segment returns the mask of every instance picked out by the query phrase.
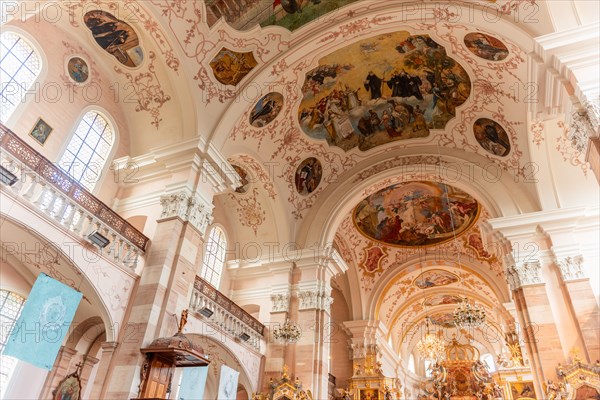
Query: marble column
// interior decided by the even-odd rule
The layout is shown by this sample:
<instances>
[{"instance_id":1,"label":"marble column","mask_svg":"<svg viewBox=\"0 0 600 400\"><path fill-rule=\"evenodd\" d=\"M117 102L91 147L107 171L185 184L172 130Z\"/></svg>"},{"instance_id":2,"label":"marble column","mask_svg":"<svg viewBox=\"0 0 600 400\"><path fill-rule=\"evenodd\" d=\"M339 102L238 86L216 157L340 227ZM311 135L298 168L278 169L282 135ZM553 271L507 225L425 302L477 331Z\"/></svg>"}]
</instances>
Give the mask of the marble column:
<instances>
[{"instance_id":1,"label":"marble column","mask_svg":"<svg viewBox=\"0 0 600 400\"><path fill-rule=\"evenodd\" d=\"M96 358L88 355L83 358L83 363L80 374L80 379L81 383L82 393L84 393L86 387L89 381L90 375L94 366L100 361Z\"/></svg>"},{"instance_id":2,"label":"marble column","mask_svg":"<svg viewBox=\"0 0 600 400\"><path fill-rule=\"evenodd\" d=\"M333 300L331 296L331 280L335 275L346 271L347 267L333 249L319 249L296 261L296 266L299 272L297 283L295 287L298 301L297 308L297 320L303 331L301 338L294 346L294 361L293 372L302 382L305 388L310 388L315 399L328 399L328 376L330 372L330 361L329 357L332 331L330 313L330 306Z\"/></svg>"},{"instance_id":3,"label":"marble column","mask_svg":"<svg viewBox=\"0 0 600 400\"><path fill-rule=\"evenodd\" d=\"M508 266L506 271L508 280L513 292L513 297L520 324L523 330L522 334L527 352L530 356L531 368L534 375L534 385L538 397L542 398L545 392L543 384L551 375L554 380L554 369L557 363L563 360L563 351L546 290L546 285L542 280L542 274L540 262L536 261L513 263Z\"/></svg>"},{"instance_id":4,"label":"marble column","mask_svg":"<svg viewBox=\"0 0 600 400\"><path fill-rule=\"evenodd\" d=\"M90 394L90 399L97 399L104 398L105 389L105 385L109 372L109 368L112 361L114 352L118 345L118 342L102 342L101 347L102 351L100 356L98 368L93 384L92 390Z\"/></svg>"},{"instance_id":5,"label":"marble column","mask_svg":"<svg viewBox=\"0 0 600 400\"><path fill-rule=\"evenodd\" d=\"M593 363L600 358L600 313L589 278L585 276L582 266L583 262L583 256L569 256L561 259L557 259L556 263L560 270L561 277L576 320L583 343L581 350L586 362Z\"/></svg>"},{"instance_id":6,"label":"marble column","mask_svg":"<svg viewBox=\"0 0 600 400\"><path fill-rule=\"evenodd\" d=\"M188 307L198 265L201 265L204 234L211 221L212 207L197 194L186 190L162 196L161 201L163 211L157 225L145 266L131 302L128 324L116 353L111 372L106 398L135 398L138 394L140 379L140 370L143 360L140 348L148 345L157 338L175 334L177 330L176 316Z\"/></svg>"}]
</instances>

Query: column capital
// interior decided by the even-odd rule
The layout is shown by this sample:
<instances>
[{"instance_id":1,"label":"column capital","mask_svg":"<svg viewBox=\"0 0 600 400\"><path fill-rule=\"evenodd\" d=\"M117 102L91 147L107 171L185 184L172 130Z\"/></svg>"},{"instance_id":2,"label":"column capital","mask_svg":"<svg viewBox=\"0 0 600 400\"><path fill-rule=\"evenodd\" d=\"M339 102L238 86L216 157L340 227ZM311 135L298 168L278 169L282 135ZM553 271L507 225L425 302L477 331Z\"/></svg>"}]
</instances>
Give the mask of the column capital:
<instances>
[{"instance_id":1,"label":"column capital","mask_svg":"<svg viewBox=\"0 0 600 400\"><path fill-rule=\"evenodd\" d=\"M271 313L289 312L290 295L289 291L285 293L273 293L270 297L272 302L272 306Z\"/></svg>"},{"instance_id":2,"label":"column capital","mask_svg":"<svg viewBox=\"0 0 600 400\"><path fill-rule=\"evenodd\" d=\"M196 192L192 192L189 188L185 188L174 193L169 193L161 196L160 201L162 207L161 220L177 217L183 221L192 224L203 236L206 230L213 220L212 214L213 206L207 202Z\"/></svg>"},{"instance_id":3,"label":"column capital","mask_svg":"<svg viewBox=\"0 0 600 400\"><path fill-rule=\"evenodd\" d=\"M583 270L583 256L579 255L574 257L569 256L562 258L556 259L556 263L560 271L563 281L570 281L580 279L586 277Z\"/></svg>"},{"instance_id":4,"label":"column capital","mask_svg":"<svg viewBox=\"0 0 600 400\"><path fill-rule=\"evenodd\" d=\"M60 356L64 356L65 358L70 359L78 353L78 351L69 347L61 346L60 351ZM58 356L57 359L59 358Z\"/></svg>"},{"instance_id":5,"label":"column capital","mask_svg":"<svg viewBox=\"0 0 600 400\"><path fill-rule=\"evenodd\" d=\"M299 290L297 294L299 301L299 310L309 310L314 309L323 311L330 312L330 307L333 302L333 298L331 296L331 287L324 287L314 290Z\"/></svg>"},{"instance_id":6,"label":"column capital","mask_svg":"<svg viewBox=\"0 0 600 400\"><path fill-rule=\"evenodd\" d=\"M84 356L83 361L84 365L87 366L92 367L99 362L99 359L89 355L85 355L87 356Z\"/></svg>"},{"instance_id":7,"label":"column capital","mask_svg":"<svg viewBox=\"0 0 600 400\"><path fill-rule=\"evenodd\" d=\"M117 342L102 342L101 345L103 352L108 351L113 351L118 347L119 343Z\"/></svg>"},{"instance_id":8,"label":"column capital","mask_svg":"<svg viewBox=\"0 0 600 400\"><path fill-rule=\"evenodd\" d=\"M539 260L530 260L532 261L520 262L508 261L506 269L506 275L508 283L513 291L523 287L532 285L543 284L541 270L541 264Z\"/></svg>"}]
</instances>

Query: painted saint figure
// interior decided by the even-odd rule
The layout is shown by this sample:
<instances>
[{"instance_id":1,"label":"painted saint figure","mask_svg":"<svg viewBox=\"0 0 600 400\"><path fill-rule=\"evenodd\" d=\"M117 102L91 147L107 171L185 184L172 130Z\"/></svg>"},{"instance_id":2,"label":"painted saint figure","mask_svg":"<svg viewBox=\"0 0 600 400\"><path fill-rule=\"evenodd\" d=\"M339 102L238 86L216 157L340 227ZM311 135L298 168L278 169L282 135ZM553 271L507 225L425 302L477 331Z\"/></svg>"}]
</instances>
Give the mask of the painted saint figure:
<instances>
[{"instance_id":1,"label":"painted saint figure","mask_svg":"<svg viewBox=\"0 0 600 400\"><path fill-rule=\"evenodd\" d=\"M365 89L371 93L371 100L377 99L382 97L381 87L383 80L376 75L370 70L364 82Z\"/></svg>"}]
</instances>

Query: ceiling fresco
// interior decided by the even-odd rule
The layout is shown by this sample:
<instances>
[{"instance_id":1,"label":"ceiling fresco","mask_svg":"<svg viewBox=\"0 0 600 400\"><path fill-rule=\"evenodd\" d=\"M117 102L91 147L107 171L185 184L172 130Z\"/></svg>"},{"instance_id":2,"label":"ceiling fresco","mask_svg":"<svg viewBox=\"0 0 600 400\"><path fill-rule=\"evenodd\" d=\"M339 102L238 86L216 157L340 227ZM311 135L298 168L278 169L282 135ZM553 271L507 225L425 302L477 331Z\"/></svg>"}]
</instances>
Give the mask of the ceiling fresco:
<instances>
[{"instance_id":1,"label":"ceiling fresco","mask_svg":"<svg viewBox=\"0 0 600 400\"><path fill-rule=\"evenodd\" d=\"M416 278L413 284L420 289L426 289L448 285L459 282L459 278L455 274L442 270L430 270L423 273Z\"/></svg>"},{"instance_id":2,"label":"ceiling fresco","mask_svg":"<svg viewBox=\"0 0 600 400\"><path fill-rule=\"evenodd\" d=\"M213 71L214 76L216 80L225 85L230 85L235 86L249 73L258 65L252 52L239 52L223 47L214 57L209 64Z\"/></svg>"},{"instance_id":3,"label":"ceiling fresco","mask_svg":"<svg viewBox=\"0 0 600 400\"><path fill-rule=\"evenodd\" d=\"M445 53L445 48L426 35L411 35L405 31L381 35L360 41L335 51L319 60L319 66L308 72L302 87L303 98L299 110L299 121L303 131L313 139L327 140L328 144L339 147L347 151L356 147L364 151L394 141L428 136L431 129L441 129L455 116L456 108L466 101L471 91L471 80L464 68Z\"/></svg>"},{"instance_id":4,"label":"ceiling fresco","mask_svg":"<svg viewBox=\"0 0 600 400\"><path fill-rule=\"evenodd\" d=\"M490 35L477 32L468 33L464 38L464 43L471 52L481 58L492 61L499 61L503 60L508 56L509 52L505 44L500 40Z\"/></svg>"},{"instance_id":5,"label":"ceiling fresco","mask_svg":"<svg viewBox=\"0 0 600 400\"><path fill-rule=\"evenodd\" d=\"M281 26L291 31L295 30L312 21L319 18L328 13L358 0L243 0L243 5L239 2L232 7L232 3L225 0L214 0L206 3L207 21L209 26L214 25L221 17L234 28L244 30L252 28L258 24L264 27L272 25Z\"/></svg>"},{"instance_id":6,"label":"ceiling fresco","mask_svg":"<svg viewBox=\"0 0 600 400\"><path fill-rule=\"evenodd\" d=\"M262 97L255 105L250 116L249 120L252 126L257 127L262 127L270 123L277 117L283 106L284 100L282 93L272 92Z\"/></svg>"},{"instance_id":7,"label":"ceiling fresco","mask_svg":"<svg viewBox=\"0 0 600 400\"><path fill-rule=\"evenodd\" d=\"M97 44L114 57L122 64L129 67L136 67L142 64L144 57L144 52L140 46L140 42L137 34L131 26L127 23L118 19L110 13L99 10L94 10L86 13L84 17L84 23L91 32Z\"/></svg>"},{"instance_id":8,"label":"ceiling fresco","mask_svg":"<svg viewBox=\"0 0 600 400\"><path fill-rule=\"evenodd\" d=\"M468 194L452 186L428 181L417 181L415 182L405 182L387 187L367 197L356 206L353 213L353 219L359 231L371 239L387 244L399 246L426 246L438 244L454 239L472 226L479 215L480 207L477 201Z\"/></svg>"},{"instance_id":9,"label":"ceiling fresco","mask_svg":"<svg viewBox=\"0 0 600 400\"><path fill-rule=\"evenodd\" d=\"M448 294L439 294L426 298L422 305L427 307L431 307L441 305L457 304L462 302L463 299L460 296Z\"/></svg>"},{"instance_id":10,"label":"ceiling fresco","mask_svg":"<svg viewBox=\"0 0 600 400\"><path fill-rule=\"evenodd\" d=\"M506 156L510 153L511 147L509 138L503 127L498 123L488 118L479 118L474 122L473 129L474 135L481 147L491 154L502 157Z\"/></svg>"}]
</instances>

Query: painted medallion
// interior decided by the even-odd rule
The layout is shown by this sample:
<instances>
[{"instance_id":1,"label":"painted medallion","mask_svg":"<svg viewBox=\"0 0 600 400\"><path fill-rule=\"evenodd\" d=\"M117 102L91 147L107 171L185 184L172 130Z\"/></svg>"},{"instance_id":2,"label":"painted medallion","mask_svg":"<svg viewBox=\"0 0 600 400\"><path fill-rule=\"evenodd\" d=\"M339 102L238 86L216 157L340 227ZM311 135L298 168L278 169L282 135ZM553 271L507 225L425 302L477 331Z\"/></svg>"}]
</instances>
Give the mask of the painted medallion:
<instances>
[{"instance_id":1,"label":"painted medallion","mask_svg":"<svg viewBox=\"0 0 600 400\"><path fill-rule=\"evenodd\" d=\"M134 29L127 23L118 19L110 13L99 10L94 10L85 14L84 19L85 24L92 33L94 39L100 47L113 56L122 64L131 67L138 67L143 61L144 56L138 36Z\"/></svg>"},{"instance_id":2,"label":"painted medallion","mask_svg":"<svg viewBox=\"0 0 600 400\"><path fill-rule=\"evenodd\" d=\"M483 33L475 32L467 34L464 38L464 42L467 47L472 53L481 58L492 61L499 61L503 60L508 56L509 52L505 44L497 38Z\"/></svg>"},{"instance_id":3,"label":"painted medallion","mask_svg":"<svg viewBox=\"0 0 600 400\"><path fill-rule=\"evenodd\" d=\"M486 118L480 118L475 121L473 128L474 136L483 149L494 155L504 157L510 153L511 147L509 138L506 132L502 126L493 120Z\"/></svg>"},{"instance_id":4,"label":"painted medallion","mask_svg":"<svg viewBox=\"0 0 600 400\"><path fill-rule=\"evenodd\" d=\"M297 168L295 176L295 186L299 194L303 195L307 195L313 192L318 186L322 177L322 167L320 161L313 157L311 157L304 160Z\"/></svg>"},{"instance_id":5,"label":"painted medallion","mask_svg":"<svg viewBox=\"0 0 600 400\"><path fill-rule=\"evenodd\" d=\"M262 97L256 104L253 109L249 118L250 124L255 127L262 127L270 123L277 117L283 106L283 95L276 92L271 92Z\"/></svg>"}]
</instances>

